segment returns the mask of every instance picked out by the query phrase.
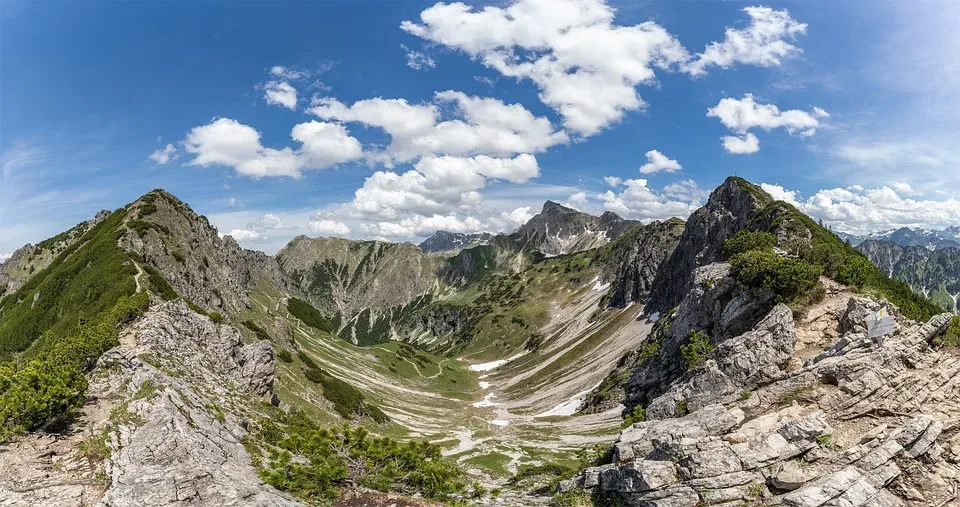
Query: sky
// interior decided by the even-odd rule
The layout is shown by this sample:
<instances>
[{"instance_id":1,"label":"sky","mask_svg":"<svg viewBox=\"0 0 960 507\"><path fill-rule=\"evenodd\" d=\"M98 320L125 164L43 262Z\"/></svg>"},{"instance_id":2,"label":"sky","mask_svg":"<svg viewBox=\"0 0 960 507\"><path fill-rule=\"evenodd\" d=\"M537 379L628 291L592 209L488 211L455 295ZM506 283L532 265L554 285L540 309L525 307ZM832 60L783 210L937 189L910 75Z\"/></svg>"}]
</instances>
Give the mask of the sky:
<instances>
[{"instance_id":1,"label":"sky","mask_svg":"<svg viewBox=\"0 0 960 507\"><path fill-rule=\"evenodd\" d=\"M743 176L837 230L859 234L904 226L938 228L960 224L960 44L959 2L607 2L600 0L524 0L482 3L391 1L365 2L74 2L3 0L0 8L0 260L24 244L40 242L105 209L117 209L154 188L167 189L245 247L273 253L298 234L416 242L439 229L456 232L509 231L531 218L548 198L593 214L608 210L643 221L689 216L728 175Z\"/></svg>"}]
</instances>

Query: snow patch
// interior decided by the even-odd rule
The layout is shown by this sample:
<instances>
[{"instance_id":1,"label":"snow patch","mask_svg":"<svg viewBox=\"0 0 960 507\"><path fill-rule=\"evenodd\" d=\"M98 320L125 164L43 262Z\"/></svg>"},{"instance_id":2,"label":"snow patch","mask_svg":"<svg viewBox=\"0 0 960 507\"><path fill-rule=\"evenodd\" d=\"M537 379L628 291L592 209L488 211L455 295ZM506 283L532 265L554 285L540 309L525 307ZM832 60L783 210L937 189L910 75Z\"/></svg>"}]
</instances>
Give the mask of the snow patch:
<instances>
[{"instance_id":1,"label":"snow patch","mask_svg":"<svg viewBox=\"0 0 960 507\"><path fill-rule=\"evenodd\" d=\"M479 408L495 406L500 404L491 400L496 397L496 393L489 393L480 401L472 404L474 407Z\"/></svg>"},{"instance_id":2,"label":"snow patch","mask_svg":"<svg viewBox=\"0 0 960 507\"><path fill-rule=\"evenodd\" d=\"M547 411L534 415L534 418L556 416L571 416L575 414L585 399L588 394L601 384L602 380L589 389L576 394L570 398Z\"/></svg>"},{"instance_id":3,"label":"snow patch","mask_svg":"<svg viewBox=\"0 0 960 507\"><path fill-rule=\"evenodd\" d=\"M517 359L522 356L526 354L526 351L518 354L507 359L492 361L490 362L477 364L469 366L469 370L478 372L485 371L489 371L497 368Z\"/></svg>"},{"instance_id":4,"label":"snow patch","mask_svg":"<svg viewBox=\"0 0 960 507\"><path fill-rule=\"evenodd\" d=\"M482 389L486 390L487 389L491 386L491 383L490 382L480 381L479 384L481 388Z\"/></svg>"},{"instance_id":5,"label":"snow patch","mask_svg":"<svg viewBox=\"0 0 960 507\"><path fill-rule=\"evenodd\" d=\"M610 283L601 283L599 276L598 276L593 280L594 284L592 288L593 291L605 291L610 287Z\"/></svg>"},{"instance_id":6,"label":"snow patch","mask_svg":"<svg viewBox=\"0 0 960 507\"><path fill-rule=\"evenodd\" d=\"M510 420L502 420L496 419L494 420L488 421L490 424L495 425L500 427L504 427L510 424Z\"/></svg>"},{"instance_id":7,"label":"snow patch","mask_svg":"<svg viewBox=\"0 0 960 507\"><path fill-rule=\"evenodd\" d=\"M659 320L660 316L660 312L653 312L648 318L648 319L651 323L655 323Z\"/></svg>"}]
</instances>

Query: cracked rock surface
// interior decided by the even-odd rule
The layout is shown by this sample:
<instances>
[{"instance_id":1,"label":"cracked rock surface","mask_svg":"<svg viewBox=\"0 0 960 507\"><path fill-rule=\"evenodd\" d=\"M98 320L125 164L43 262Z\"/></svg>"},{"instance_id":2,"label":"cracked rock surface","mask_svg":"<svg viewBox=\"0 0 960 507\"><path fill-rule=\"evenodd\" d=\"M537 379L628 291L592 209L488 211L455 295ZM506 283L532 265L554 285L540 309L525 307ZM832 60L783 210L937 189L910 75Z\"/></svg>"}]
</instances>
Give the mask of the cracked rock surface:
<instances>
[{"instance_id":1,"label":"cracked rock surface","mask_svg":"<svg viewBox=\"0 0 960 507\"><path fill-rule=\"evenodd\" d=\"M679 378L663 396L653 399L649 409L655 419L637 423L623 431L613 447L613 464L587 469L561 485L562 492L582 487L610 496L629 506L778 505L793 507L910 507L960 505L957 493L960 480L960 356L931 347L931 340L945 329L952 317L947 313L920 324L897 316L898 328L879 348L866 337L863 320L880 305L866 297L852 296L840 311L821 311L807 321L823 327L824 315L833 315L836 340L830 347L791 368L791 349L810 346L797 343L794 320L782 305L774 307L753 329L721 342L705 364ZM689 413L678 418L673 412L677 400L685 400Z\"/></svg>"}]
</instances>

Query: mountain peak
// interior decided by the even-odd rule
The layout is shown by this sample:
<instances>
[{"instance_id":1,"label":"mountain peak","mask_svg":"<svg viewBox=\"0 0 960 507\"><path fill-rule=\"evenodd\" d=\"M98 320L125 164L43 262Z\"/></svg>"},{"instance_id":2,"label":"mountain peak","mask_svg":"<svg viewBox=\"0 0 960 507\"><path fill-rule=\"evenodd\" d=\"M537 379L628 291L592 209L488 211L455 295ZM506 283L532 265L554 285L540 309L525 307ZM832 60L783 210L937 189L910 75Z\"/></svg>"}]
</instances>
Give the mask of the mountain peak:
<instances>
[{"instance_id":1,"label":"mountain peak","mask_svg":"<svg viewBox=\"0 0 960 507\"><path fill-rule=\"evenodd\" d=\"M569 213L578 213L578 211L574 209L564 206L557 202L551 200L547 200L544 204L542 208L542 213L557 213L557 212L566 214Z\"/></svg>"}]
</instances>

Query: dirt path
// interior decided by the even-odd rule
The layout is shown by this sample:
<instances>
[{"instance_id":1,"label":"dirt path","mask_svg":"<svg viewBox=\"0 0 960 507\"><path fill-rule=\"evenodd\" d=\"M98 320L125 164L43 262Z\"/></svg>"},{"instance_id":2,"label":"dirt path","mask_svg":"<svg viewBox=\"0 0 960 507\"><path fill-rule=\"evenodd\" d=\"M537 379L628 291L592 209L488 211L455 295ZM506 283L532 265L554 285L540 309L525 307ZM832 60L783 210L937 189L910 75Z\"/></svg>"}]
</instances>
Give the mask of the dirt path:
<instances>
[{"instance_id":1,"label":"dirt path","mask_svg":"<svg viewBox=\"0 0 960 507\"><path fill-rule=\"evenodd\" d=\"M143 290L140 281L140 277L144 273L141 267L138 263L134 262L137 272L135 275L136 293L139 293Z\"/></svg>"}]
</instances>

